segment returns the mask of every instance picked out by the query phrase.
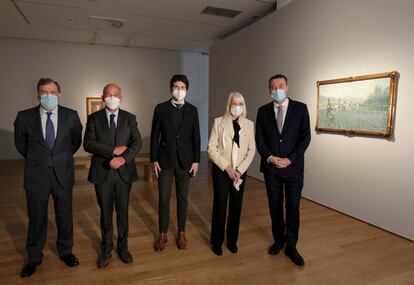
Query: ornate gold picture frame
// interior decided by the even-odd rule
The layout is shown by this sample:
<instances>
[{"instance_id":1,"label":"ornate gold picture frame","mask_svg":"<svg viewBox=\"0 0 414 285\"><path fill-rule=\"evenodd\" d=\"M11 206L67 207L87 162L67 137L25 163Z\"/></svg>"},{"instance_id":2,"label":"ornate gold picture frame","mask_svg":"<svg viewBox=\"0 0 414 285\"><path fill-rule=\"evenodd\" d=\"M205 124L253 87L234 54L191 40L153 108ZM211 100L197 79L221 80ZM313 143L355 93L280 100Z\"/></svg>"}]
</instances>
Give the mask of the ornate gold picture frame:
<instances>
[{"instance_id":1,"label":"ornate gold picture frame","mask_svg":"<svg viewBox=\"0 0 414 285\"><path fill-rule=\"evenodd\" d=\"M315 130L318 132L328 132L343 133L349 135L359 134L386 137L393 137L395 111L396 93L396 88L398 73L395 71L390 72L320 81L317 82L317 120Z\"/></svg>"},{"instance_id":2,"label":"ornate gold picture frame","mask_svg":"<svg viewBox=\"0 0 414 285\"><path fill-rule=\"evenodd\" d=\"M87 116L89 116L91 114L104 108L104 103L102 99L102 97L87 97L86 102L87 112Z\"/></svg>"}]
</instances>

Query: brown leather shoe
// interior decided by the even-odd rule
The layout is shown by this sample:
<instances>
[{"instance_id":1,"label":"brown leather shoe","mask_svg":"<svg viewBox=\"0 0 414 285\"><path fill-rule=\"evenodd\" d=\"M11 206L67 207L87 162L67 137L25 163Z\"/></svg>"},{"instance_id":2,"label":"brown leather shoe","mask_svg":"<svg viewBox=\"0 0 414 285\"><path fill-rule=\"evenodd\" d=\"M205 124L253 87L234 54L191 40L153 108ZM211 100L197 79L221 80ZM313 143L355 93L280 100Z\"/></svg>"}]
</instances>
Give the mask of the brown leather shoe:
<instances>
[{"instance_id":1,"label":"brown leather shoe","mask_svg":"<svg viewBox=\"0 0 414 285\"><path fill-rule=\"evenodd\" d=\"M110 262L111 257L112 257L111 253L102 253L98 258L97 263L97 267L100 268L106 267Z\"/></svg>"},{"instance_id":2,"label":"brown leather shoe","mask_svg":"<svg viewBox=\"0 0 414 285\"><path fill-rule=\"evenodd\" d=\"M166 244L168 240L167 237L167 233L160 233L158 240L155 242L154 246L154 250L157 251L161 251L165 248L165 244Z\"/></svg>"},{"instance_id":3,"label":"brown leather shoe","mask_svg":"<svg viewBox=\"0 0 414 285\"><path fill-rule=\"evenodd\" d=\"M179 231L178 235L177 242L178 249L185 249L187 245L187 241L185 236L185 232L183 231Z\"/></svg>"}]
</instances>

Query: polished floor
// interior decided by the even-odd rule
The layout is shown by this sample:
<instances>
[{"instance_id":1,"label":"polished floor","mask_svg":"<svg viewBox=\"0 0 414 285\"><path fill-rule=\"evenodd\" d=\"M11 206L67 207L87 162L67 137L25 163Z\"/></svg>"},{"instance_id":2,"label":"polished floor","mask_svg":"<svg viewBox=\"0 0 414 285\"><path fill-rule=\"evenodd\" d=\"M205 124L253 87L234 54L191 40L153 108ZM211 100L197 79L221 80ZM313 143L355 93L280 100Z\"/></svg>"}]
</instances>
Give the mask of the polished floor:
<instances>
[{"instance_id":1,"label":"polished floor","mask_svg":"<svg viewBox=\"0 0 414 285\"><path fill-rule=\"evenodd\" d=\"M212 185L207 161L204 155L199 174L191 182L187 227L188 249L179 251L174 244L176 229L174 198L171 202L171 218L169 238L166 249L161 252L153 252L153 243L158 231L157 220L157 183L141 181L134 184L130 202L129 216L130 222L129 248L134 257L134 264L124 265L114 253L109 267L101 269L96 267L100 239L99 220L99 211L93 187L86 179L88 169L77 169L74 193L74 254L80 259L80 266L68 269L58 258L55 247L56 233L52 199L49 205L48 242L44 250L45 258L34 275L26 279L19 278L19 273L25 258L25 243L27 226L26 203L22 183L22 161L0 161L0 285L21 284L229 284L327 284L414 284L414 243L405 239L304 199L301 205L301 230L298 248L305 258L306 265L302 268L296 266L283 254L269 256L266 252L272 241L264 183L248 177L244 201L239 240L239 253L233 254L223 247L223 256L217 257L209 250L209 239L212 199Z\"/></svg>"}]
</instances>

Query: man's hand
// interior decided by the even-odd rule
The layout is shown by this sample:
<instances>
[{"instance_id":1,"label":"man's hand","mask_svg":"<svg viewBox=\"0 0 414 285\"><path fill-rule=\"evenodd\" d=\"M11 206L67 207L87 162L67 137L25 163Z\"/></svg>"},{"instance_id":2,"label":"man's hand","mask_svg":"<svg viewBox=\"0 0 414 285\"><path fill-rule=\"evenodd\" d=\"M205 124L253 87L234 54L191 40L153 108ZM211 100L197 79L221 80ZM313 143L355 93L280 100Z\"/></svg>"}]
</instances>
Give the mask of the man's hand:
<instances>
[{"instance_id":1,"label":"man's hand","mask_svg":"<svg viewBox=\"0 0 414 285\"><path fill-rule=\"evenodd\" d=\"M154 171L158 179L159 175L159 172L161 172L161 170L160 166L158 162L153 162Z\"/></svg>"},{"instance_id":2,"label":"man's hand","mask_svg":"<svg viewBox=\"0 0 414 285\"><path fill-rule=\"evenodd\" d=\"M282 158L275 156L272 155L269 159L269 163L270 163L276 166L276 167L280 167L278 166L279 162Z\"/></svg>"},{"instance_id":3,"label":"man's hand","mask_svg":"<svg viewBox=\"0 0 414 285\"><path fill-rule=\"evenodd\" d=\"M283 158L275 156L273 156L269 158L269 162L276 166L278 168L284 168L288 167L291 163L291 161L287 158Z\"/></svg>"},{"instance_id":4,"label":"man's hand","mask_svg":"<svg viewBox=\"0 0 414 285\"><path fill-rule=\"evenodd\" d=\"M190 175L194 177L195 177L198 170L199 164L199 163L194 162L194 164L193 162L189 171Z\"/></svg>"},{"instance_id":5,"label":"man's hand","mask_svg":"<svg viewBox=\"0 0 414 285\"><path fill-rule=\"evenodd\" d=\"M284 168L288 167L291 163L291 161L287 158L283 158L279 160L278 165L279 168Z\"/></svg>"},{"instance_id":6,"label":"man's hand","mask_svg":"<svg viewBox=\"0 0 414 285\"><path fill-rule=\"evenodd\" d=\"M121 156L113 158L110 162L110 167L113 169L117 169L126 163L126 160Z\"/></svg>"},{"instance_id":7,"label":"man's hand","mask_svg":"<svg viewBox=\"0 0 414 285\"><path fill-rule=\"evenodd\" d=\"M115 156L119 156L123 154L127 149L127 146L118 146L114 149L113 153Z\"/></svg>"}]
</instances>

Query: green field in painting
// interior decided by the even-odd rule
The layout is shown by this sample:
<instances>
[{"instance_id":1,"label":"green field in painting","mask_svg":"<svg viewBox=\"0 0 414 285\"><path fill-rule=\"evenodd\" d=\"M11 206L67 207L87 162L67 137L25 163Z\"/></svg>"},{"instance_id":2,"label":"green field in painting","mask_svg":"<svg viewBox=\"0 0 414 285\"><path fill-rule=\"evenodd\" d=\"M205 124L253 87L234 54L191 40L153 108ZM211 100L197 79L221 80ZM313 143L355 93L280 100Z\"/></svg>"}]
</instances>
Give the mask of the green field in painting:
<instances>
[{"instance_id":1,"label":"green field in painting","mask_svg":"<svg viewBox=\"0 0 414 285\"><path fill-rule=\"evenodd\" d=\"M387 130L387 111L382 111L374 110L366 108L360 108L358 109L347 110L335 112L334 111L328 119L326 109L319 110L318 117L318 128L329 128L351 130L365 131L384 132Z\"/></svg>"}]
</instances>

